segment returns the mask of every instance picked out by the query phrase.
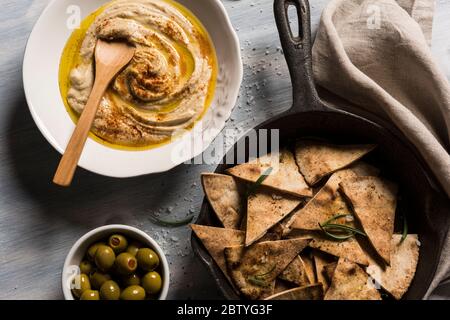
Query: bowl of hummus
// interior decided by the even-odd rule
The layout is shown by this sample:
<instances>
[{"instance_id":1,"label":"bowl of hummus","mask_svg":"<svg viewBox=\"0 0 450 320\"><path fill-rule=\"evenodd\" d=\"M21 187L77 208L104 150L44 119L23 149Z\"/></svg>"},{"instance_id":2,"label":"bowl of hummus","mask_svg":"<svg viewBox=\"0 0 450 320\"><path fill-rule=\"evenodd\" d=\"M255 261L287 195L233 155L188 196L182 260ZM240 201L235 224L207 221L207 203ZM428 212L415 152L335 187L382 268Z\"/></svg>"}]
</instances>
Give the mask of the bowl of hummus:
<instances>
[{"instance_id":1,"label":"bowl of hummus","mask_svg":"<svg viewBox=\"0 0 450 320\"><path fill-rule=\"evenodd\" d=\"M59 152L63 152L90 94L95 78L94 47L98 39L109 41L125 41L136 47L135 56L112 81L101 100L88 140L79 163L81 167L100 174L115 177L127 177L165 171L200 154L223 128L235 104L242 79L242 67L239 42L223 6L219 0L116 0L112 1L92 0L58 0L50 3L37 22L28 41L24 59L23 74L25 93L31 113L39 129L47 139Z\"/></svg>"}]
</instances>

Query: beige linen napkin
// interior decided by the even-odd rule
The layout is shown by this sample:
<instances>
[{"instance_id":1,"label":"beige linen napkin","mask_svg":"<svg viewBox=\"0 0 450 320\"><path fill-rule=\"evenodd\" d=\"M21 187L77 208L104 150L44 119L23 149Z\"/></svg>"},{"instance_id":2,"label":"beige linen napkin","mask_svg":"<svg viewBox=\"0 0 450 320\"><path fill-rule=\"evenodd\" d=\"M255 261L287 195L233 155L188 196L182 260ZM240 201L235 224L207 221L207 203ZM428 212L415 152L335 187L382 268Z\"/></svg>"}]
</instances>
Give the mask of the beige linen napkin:
<instances>
[{"instance_id":1,"label":"beige linen napkin","mask_svg":"<svg viewBox=\"0 0 450 320\"><path fill-rule=\"evenodd\" d=\"M435 62L430 49L434 0L332 0L324 10L313 48L313 67L316 83L330 94L321 97L337 106L353 105L352 112L357 110L376 114L396 125L415 146L426 160L444 189L450 196L450 157L447 150L450 150L450 84ZM450 239L448 239L435 280L430 290L434 289L439 283L450 276Z\"/></svg>"}]
</instances>

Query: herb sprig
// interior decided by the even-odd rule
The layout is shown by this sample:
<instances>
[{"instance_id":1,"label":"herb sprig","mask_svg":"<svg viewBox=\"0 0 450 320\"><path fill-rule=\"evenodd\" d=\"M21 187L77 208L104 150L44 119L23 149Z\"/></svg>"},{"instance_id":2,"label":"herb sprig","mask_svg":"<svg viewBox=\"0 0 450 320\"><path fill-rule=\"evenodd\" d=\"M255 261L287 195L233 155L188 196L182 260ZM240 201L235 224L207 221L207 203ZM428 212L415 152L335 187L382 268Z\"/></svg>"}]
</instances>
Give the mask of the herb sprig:
<instances>
[{"instance_id":1,"label":"herb sprig","mask_svg":"<svg viewBox=\"0 0 450 320\"><path fill-rule=\"evenodd\" d=\"M257 279L259 278L249 277L248 280L251 284L262 287L267 287L268 285L268 284L265 280Z\"/></svg>"},{"instance_id":2,"label":"herb sprig","mask_svg":"<svg viewBox=\"0 0 450 320\"><path fill-rule=\"evenodd\" d=\"M324 222L319 224L320 229L329 237L333 239L341 241L346 240L358 234L362 236L368 236L364 232L360 230L346 225L333 223L335 221L338 219L350 216L353 214L337 214ZM336 233L336 231L339 232L340 233Z\"/></svg>"},{"instance_id":3,"label":"herb sprig","mask_svg":"<svg viewBox=\"0 0 450 320\"><path fill-rule=\"evenodd\" d=\"M179 227L188 224L193 220L194 216L195 215L192 215L180 220L168 220L160 218L154 215L150 215L150 220L155 224L166 227Z\"/></svg>"},{"instance_id":4,"label":"herb sprig","mask_svg":"<svg viewBox=\"0 0 450 320\"><path fill-rule=\"evenodd\" d=\"M407 220L405 216L403 216L403 229L402 236L398 245L401 245L407 237L408 235L408 225Z\"/></svg>"},{"instance_id":5,"label":"herb sprig","mask_svg":"<svg viewBox=\"0 0 450 320\"><path fill-rule=\"evenodd\" d=\"M255 275L251 276L248 277L248 281L253 284L259 286L264 287L268 286L267 280L266 277L274 271L276 267L276 265L274 265L271 270L262 274Z\"/></svg>"},{"instance_id":6,"label":"herb sprig","mask_svg":"<svg viewBox=\"0 0 450 320\"><path fill-rule=\"evenodd\" d=\"M354 234L352 233L348 233L344 235L339 235L331 233L325 229L324 225L323 225L319 223L319 226L320 228L327 236L336 240L346 240L354 236Z\"/></svg>"}]
</instances>

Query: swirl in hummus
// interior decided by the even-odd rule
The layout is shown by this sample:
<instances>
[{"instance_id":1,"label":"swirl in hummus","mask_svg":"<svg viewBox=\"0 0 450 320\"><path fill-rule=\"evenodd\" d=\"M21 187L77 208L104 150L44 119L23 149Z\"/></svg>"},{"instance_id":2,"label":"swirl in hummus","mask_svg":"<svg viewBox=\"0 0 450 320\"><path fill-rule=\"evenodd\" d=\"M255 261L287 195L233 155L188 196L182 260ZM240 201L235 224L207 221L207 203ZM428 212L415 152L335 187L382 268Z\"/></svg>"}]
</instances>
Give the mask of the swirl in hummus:
<instances>
[{"instance_id":1,"label":"swirl in hummus","mask_svg":"<svg viewBox=\"0 0 450 320\"><path fill-rule=\"evenodd\" d=\"M92 128L93 133L111 144L133 147L150 146L164 142L181 129L189 129L201 117L211 101L215 86L216 72L216 58L214 49L207 33L195 17L186 9L171 1L153 0L116 0L103 7L89 26L74 56L77 62L73 64L67 84L66 102L78 115L82 112L93 86L94 78L94 52L97 39L126 41L135 46L136 50L133 60L115 77L101 101Z\"/></svg>"}]
</instances>

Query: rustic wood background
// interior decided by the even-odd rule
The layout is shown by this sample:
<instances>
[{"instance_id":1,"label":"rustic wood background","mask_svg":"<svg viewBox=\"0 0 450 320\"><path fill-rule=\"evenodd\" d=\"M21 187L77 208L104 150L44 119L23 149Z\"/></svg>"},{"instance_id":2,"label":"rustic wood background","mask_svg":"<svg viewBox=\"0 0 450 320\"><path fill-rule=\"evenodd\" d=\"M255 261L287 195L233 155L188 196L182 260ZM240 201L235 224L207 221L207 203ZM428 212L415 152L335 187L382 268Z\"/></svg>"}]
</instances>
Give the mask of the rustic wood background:
<instances>
[{"instance_id":1,"label":"rustic wood background","mask_svg":"<svg viewBox=\"0 0 450 320\"><path fill-rule=\"evenodd\" d=\"M32 120L24 96L21 70L25 44L33 25L48 2L47 0L2 0L0 14L0 106L2 115L0 123L0 299L63 299L60 279L63 263L68 250L79 237L91 229L105 224L122 223L135 226L144 230L156 239L167 253L171 269L171 283L168 298L212 299L221 297L211 277L193 254L190 245L190 232L187 227L168 229L153 225L149 219L149 213L156 212L173 217L183 217L191 213L197 214L203 197L199 180L199 173L213 170L215 166L201 165L181 165L169 172L136 178L119 180L103 177L81 170L77 171L76 180L70 189L62 189L52 185L51 179L60 156L45 140ZM272 11L272 0L223 0L241 42L244 67L244 79L239 100L227 127L232 128L238 125L248 129L291 106L291 86L286 66L280 48ZM439 62L450 77L450 0L437 0L433 39L433 50ZM317 27L321 13L328 0L310 0L312 7L313 31ZM450 297L450 288L442 287L435 297Z\"/></svg>"}]
</instances>

